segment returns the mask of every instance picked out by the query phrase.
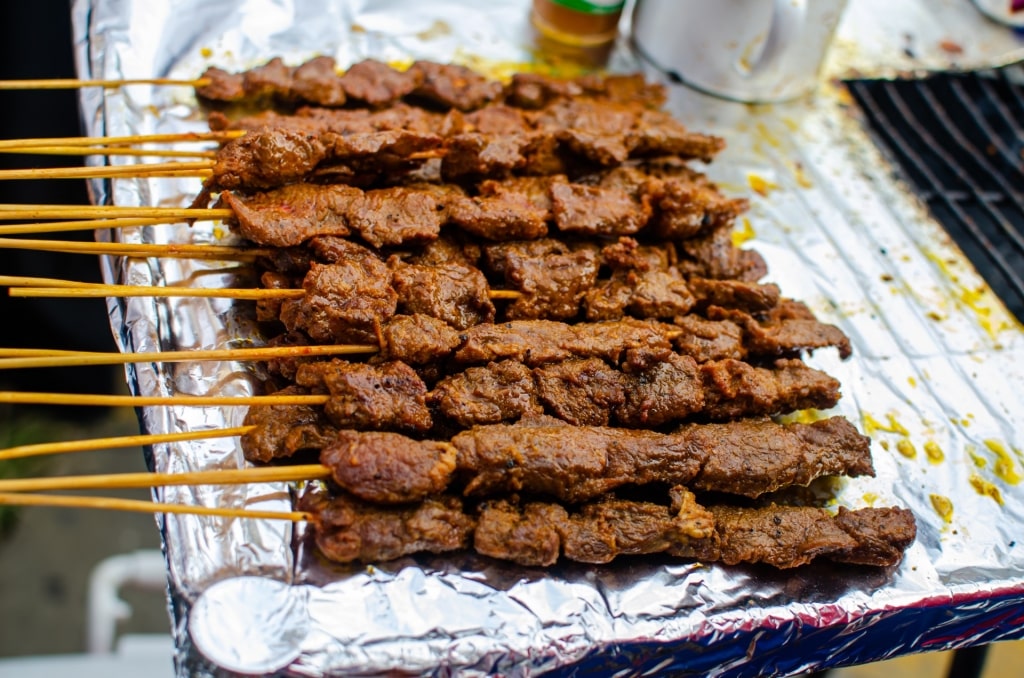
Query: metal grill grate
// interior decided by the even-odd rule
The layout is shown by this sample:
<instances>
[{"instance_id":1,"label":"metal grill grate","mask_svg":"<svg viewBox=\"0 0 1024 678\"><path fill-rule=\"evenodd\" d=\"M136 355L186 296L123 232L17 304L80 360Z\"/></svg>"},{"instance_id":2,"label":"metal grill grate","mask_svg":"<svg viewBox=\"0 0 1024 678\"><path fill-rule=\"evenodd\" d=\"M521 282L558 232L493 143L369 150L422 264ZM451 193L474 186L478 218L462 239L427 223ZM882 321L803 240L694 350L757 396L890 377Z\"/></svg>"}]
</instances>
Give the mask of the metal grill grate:
<instances>
[{"instance_id":1,"label":"metal grill grate","mask_svg":"<svg viewBox=\"0 0 1024 678\"><path fill-rule=\"evenodd\" d=\"M874 134L897 161L912 186L1010 311L1024 323L1024 67L1017 67L967 74L943 74L917 80L853 80L846 84L866 115Z\"/></svg>"}]
</instances>

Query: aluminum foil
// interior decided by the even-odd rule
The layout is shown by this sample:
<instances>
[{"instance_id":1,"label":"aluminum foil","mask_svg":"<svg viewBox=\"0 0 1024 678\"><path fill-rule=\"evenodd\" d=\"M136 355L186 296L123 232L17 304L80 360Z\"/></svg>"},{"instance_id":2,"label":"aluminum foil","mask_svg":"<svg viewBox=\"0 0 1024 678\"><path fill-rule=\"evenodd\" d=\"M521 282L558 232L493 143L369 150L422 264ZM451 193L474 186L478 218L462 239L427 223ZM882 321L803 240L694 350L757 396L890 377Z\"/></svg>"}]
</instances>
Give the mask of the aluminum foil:
<instances>
[{"instance_id":1,"label":"aluminum foil","mask_svg":"<svg viewBox=\"0 0 1024 678\"><path fill-rule=\"evenodd\" d=\"M707 171L728 193L751 196L752 207L736 236L765 255L772 280L851 336L856 356L845 363L826 350L809 361L842 380L844 397L836 409L873 437L877 478L831 482L835 506L909 506L918 518L919 535L900 568L881 570L815 565L790 572L684 563L659 558L629 559L604 567L566 565L547 570L510 567L470 554L405 559L364 568L327 566L313 554L300 524L169 515L158 519L169 567L169 599L179 676L277 672L283 675L780 675L1024 636L1024 452L1024 332L874 148L843 91L828 82L835 75L871 75L1005 63L1023 55L1020 36L981 17L967 1L851 0L819 92L805 100L767 108L727 103L674 87L669 107L693 128L724 134L730 147ZM456 60L495 72L508 72L533 60L526 0L417 2L392 0L75 0L73 7L80 74L82 78L196 77L210 64L241 70L279 54L292 64L316 54L332 54L343 65L363 58ZM111 324L124 351L214 348L257 344L248 307L223 300L110 300ZM189 88L135 86L81 95L89 135L200 131L206 126ZM251 367L235 363L153 363L128 369L128 384L136 394L245 394L253 391ZM254 283L247 271L232 264L154 258L103 263L108 281L158 285L245 286ZM199 179L127 179L91 182L95 202L128 205L186 205L199 189ZM236 441L230 438L149 448L146 460L158 472L226 468L245 464ZM288 486L169 488L154 494L161 501L285 510L291 506ZM147 433L212 429L240 424L245 408L141 408L140 420ZM232 242L222 225L201 222L98 233L120 242ZM642 68L622 39L610 64L615 71Z\"/></svg>"}]
</instances>

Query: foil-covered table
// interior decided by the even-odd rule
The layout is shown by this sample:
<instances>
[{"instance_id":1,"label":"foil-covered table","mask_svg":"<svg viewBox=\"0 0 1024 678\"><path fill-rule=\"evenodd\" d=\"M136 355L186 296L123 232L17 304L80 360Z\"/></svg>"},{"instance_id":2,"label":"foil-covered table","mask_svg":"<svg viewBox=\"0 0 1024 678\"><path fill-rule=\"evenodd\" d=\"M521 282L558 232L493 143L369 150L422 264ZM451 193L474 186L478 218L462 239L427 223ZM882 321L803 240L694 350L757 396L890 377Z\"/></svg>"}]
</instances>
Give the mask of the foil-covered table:
<instances>
[{"instance_id":1,"label":"foil-covered table","mask_svg":"<svg viewBox=\"0 0 1024 678\"><path fill-rule=\"evenodd\" d=\"M673 87L669 107L693 129L724 134L730 147L707 171L727 193L751 196L753 206L735 236L766 256L772 281L850 335L856 355L846 363L824 350L809 361L842 381L844 398L836 409L872 437L877 477L833 482L834 506L903 505L915 511L920 533L901 566L891 572L817 565L786 572L639 558L601 567L567 565L544 571L502 565L476 555L407 558L373 567L328 567L313 557L299 527L283 522L171 516L157 518L168 561L170 606L179 675L228 675L235 672L299 675L781 675L1024 636L1024 429L1024 333L872 145L848 96L831 81L845 75L871 76L1008 63L1024 55L1020 35L982 18L968 2L851 0L816 96L786 105L745 107ZM412 2L396 0L76 0L73 9L81 78L197 77L208 64L242 70L277 54L294 64L315 54L333 54L343 66L366 57L401 62L416 58L464 62L498 75L533 62L527 0ZM124 351L241 347L258 341L245 310L224 299L110 299L111 324ZM81 94L89 135L203 131L206 123L189 88L129 87ZM128 384L136 394L247 394L253 392L252 367L236 363L153 363L128 368ZM224 263L156 258L105 261L105 278L137 285L252 286L247 271ZM97 204L186 205L199 190L199 179L94 180L90 187ZM154 471L179 471L236 467L245 464L234 438L155 446L146 455ZM282 510L290 506L289 487L283 486L168 488L154 493L159 500ZM240 424L245 408L142 408L139 418L146 432L205 430ZM131 242L232 242L223 225L202 222L100 232L97 236ZM609 64L615 71L642 68L623 39Z\"/></svg>"}]
</instances>

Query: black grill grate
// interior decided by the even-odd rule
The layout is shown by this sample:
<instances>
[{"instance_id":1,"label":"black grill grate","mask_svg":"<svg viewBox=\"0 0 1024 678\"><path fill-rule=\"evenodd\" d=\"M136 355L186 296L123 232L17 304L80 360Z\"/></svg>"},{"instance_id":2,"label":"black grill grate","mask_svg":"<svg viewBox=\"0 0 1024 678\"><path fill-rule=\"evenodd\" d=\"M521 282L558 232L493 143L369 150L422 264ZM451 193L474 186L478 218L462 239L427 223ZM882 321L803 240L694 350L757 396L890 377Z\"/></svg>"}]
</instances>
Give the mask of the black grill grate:
<instances>
[{"instance_id":1,"label":"black grill grate","mask_svg":"<svg viewBox=\"0 0 1024 678\"><path fill-rule=\"evenodd\" d=\"M900 165L910 184L1011 312L1024 323L1024 67L1016 67L966 74L942 74L915 80L852 80L846 84L866 115L872 131Z\"/></svg>"}]
</instances>

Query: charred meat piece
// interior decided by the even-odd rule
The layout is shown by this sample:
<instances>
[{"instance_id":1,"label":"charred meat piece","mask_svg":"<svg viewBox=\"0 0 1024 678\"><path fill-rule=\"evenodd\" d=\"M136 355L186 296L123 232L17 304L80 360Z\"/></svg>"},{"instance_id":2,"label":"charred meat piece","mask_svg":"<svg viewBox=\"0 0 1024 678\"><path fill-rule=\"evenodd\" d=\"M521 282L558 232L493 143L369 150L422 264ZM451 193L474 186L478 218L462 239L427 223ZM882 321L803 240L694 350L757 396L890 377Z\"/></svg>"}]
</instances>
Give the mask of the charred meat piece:
<instances>
[{"instance_id":1,"label":"charred meat piece","mask_svg":"<svg viewBox=\"0 0 1024 678\"><path fill-rule=\"evenodd\" d=\"M528 566L550 566L562 555L568 560L598 564L610 562L619 555L632 555L664 552L695 540L708 539L713 533L714 523L712 514L696 503L693 494L681 487L672 488L672 505L666 506L652 503L621 500L609 497L582 506L572 514L557 504L530 502L520 506L508 500L488 502L481 506L474 538L474 547L478 553Z\"/></svg>"},{"instance_id":2,"label":"charred meat piece","mask_svg":"<svg viewBox=\"0 0 1024 678\"><path fill-rule=\"evenodd\" d=\"M396 430L422 433L430 430L433 424L426 402L427 387L414 370L404 363L393 361L374 365L348 362L338 359L302 364L297 369L295 382L315 393L328 393L330 397L324 408L325 415L339 427L361 430Z\"/></svg>"},{"instance_id":3,"label":"charred meat piece","mask_svg":"<svg viewBox=\"0 0 1024 678\"><path fill-rule=\"evenodd\" d=\"M468 68L452 64L442 64L426 61L415 61L408 70L409 75L419 81L411 94L443 107L467 111L479 108L496 98L501 92L501 84L495 81L490 81Z\"/></svg>"},{"instance_id":4,"label":"charred meat piece","mask_svg":"<svg viewBox=\"0 0 1024 678\"><path fill-rule=\"evenodd\" d=\"M542 414L543 410L537 400L531 371L521 363L514 361L504 361L481 367L471 367L463 372L446 377L439 382L429 396L431 402L447 417L463 427L468 427L478 424L493 424L505 421L515 421L524 417Z\"/></svg>"},{"instance_id":5,"label":"charred meat piece","mask_svg":"<svg viewBox=\"0 0 1024 678\"><path fill-rule=\"evenodd\" d=\"M346 236L350 234L348 215L352 203L363 195L360 190L344 185L323 186L304 183L298 183L246 197L226 191L221 194L221 201L235 213L234 220L242 236L258 244L276 247L288 247L297 245L317 235Z\"/></svg>"},{"instance_id":6,"label":"charred meat piece","mask_svg":"<svg viewBox=\"0 0 1024 678\"><path fill-rule=\"evenodd\" d=\"M632 320L617 322L568 325L554 321L534 320L530 321L515 321L494 325L475 326L466 331L464 340L454 356L457 362L470 364L512 359L534 366L574 358L599 357L614 365L623 362L642 368L663 360L671 353L671 346L663 330L650 323Z\"/></svg>"},{"instance_id":7,"label":"charred meat piece","mask_svg":"<svg viewBox=\"0 0 1024 678\"><path fill-rule=\"evenodd\" d=\"M838 516L818 508L779 506L748 508L717 506L707 509L697 504L692 494L681 486L670 489L670 506L608 498L581 506L575 513L554 503L530 502L520 505L506 499L483 503L476 518L465 510L460 500L447 494L412 507L382 507L366 504L345 495L331 499L321 494L306 494L297 508L314 513L316 545L326 557L337 562L376 562L421 552L442 552L472 546L481 554L530 566L549 566L562 555L569 560L604 564L619 555L664 552L673 556L727 564L764 563L784 570L821 558L838 562L884 567L897 565L917 535L913 514L902 508L839 509Z\"/></svg>"},{"instance_id":8,"label":"charred meat piece","mask_svg":"<svg viewBox=\"0 0 1024 678\"><path fill-rule=\"evenodd\" d=\"M547 222L551 216L551 202L547 190L552 181L561 181L562 177L546 178L513 178L503 182L489 180L481 183L479 196L454 199L450 204L449 220L465 232L491 241L531 240L543 237L548 231Z\"/></svg>"},{"instance_id":9,"label":"charred meat piece","mask_svg":"<svg viewBox=\"0 0 1024 678\"><path fill-rule=\"evenodd\" d=\"M331 56L321 56L312 59L298 66L292 74L290 96L294 99L314 103L321 106L332 107L340 107L346 103L346 93L338 76L335 61Z\"/></svg>"},{"instance_id":10,"label":"charred meat piece","mask_svg":"<svg viewBox=\"0 0 1024 678\"><path fill-rule=\"evenodd\" d=\"M609 426L612 411L625 403L627 398L628 381L625 375L598 358L568 360L536 368L533 372L538 396L546 409L560 419L574 425L585 426Z\"/></svg>"},{"instance_id":11,"label":"charred meat piece","mask_svg":"<svg viewBox=\"0 0 1024 678\"><path fill-rule=\"evenodd\" d=\"M483 258L487 271L495 275L504 278L506 272L508 257L512 255L528 258L540 257L551 254L567 254L572 250L562 241L549 238L541 238L534 240L511 241L503 243L485 244L482 249Z\"/></svg>"},{"instance_id":12,"label":"charred meat piece","mask_svg":"<svg viewBox=\"0 0 1024 678\"><path fill-rule=\"evenodd\" d=\"M291 100L293 69L284 64L282 59L275 57L263 65L246 71L243 75L243 88L245 92L246 98L259 101L276 99L285 102Z\"/></svg>"},{"instance_id":13,"label":"charred meat piece","mask_svg":"<svg viewBox=\"0 0 1024 678\"><path fill-rule=\"evenodd\" d=\"M326 422L321 407L301 405L253 405L249 409L244 421L244 425L253 425L257 428L241 436L241 448L246 459L253 462L264 462L291 457L298 451L320 449L337 435L337 431ZM276 395L307 395L306 390L294 385L278 391Z\"/></svg>"},{"instance_id":14,"label":"charred meat piece","mask_svg":"<svg viewBox=\"0 0 1024 678\"><path fill-rule=\"evenodd\" d=\"M276 322L280 314L282 299L269 298L256 300L256 319L260 322ZM289 289L293 287L292 280L289 276L272 271L264 271L259 278L262 289Z\"/></svg>"},{"instance_id":15,"label":"charred meat piece","mask_svg":"<svg viewBox=\"0 0 1024 678\"><path fill-rule=\"evenodd\" d=\"M822 475L861 475L873 473L867 442L847 425L828 422L780 425L768 420L743 420L721 425L704 433L700 427L685 427L671 436L650 431L602 427L522 426L502 424L476 427L458 434L450 441L458 451L457 464L460 475L469 478L464 492L470 496L488 496L513 492L540 493L570 503L588 500L627 484L643 485L654 482L691 483L703 489L755 497L794 483L805 484ZM730 467L742 467L745 473L739 477L722 473ZM749 445L760 445L753 453Z\"/></svg>"},{"instance_id":16,"label":"charred meat piece","mask_svg":"<svg viewBox=\"0 0 1024 678\"><path fill-rule=\"evenodd\" d=\"M680 420L704 410L705 401L704 390L696 361L691 357L672 354L665 360L628 377L626 395L626 402L616 409L616 417L624 425L638 427L655 427L668 422Z\"/></svg>"},{"instance_id":17,"label":"charred meat piece","mask_svg":"<svg viewBox=\"0 0 1024 678\"><path fill-rule=\"evenodd\" d=\"M810 408L827 409L836 406L840 397L838 381L823 372L809 367L799 360L776 360L773 368L755 367L735 359L701 364L700 369L705 391L706 404L704 412L708 417L718 420L729 420L745 416L770 415Z\"/></svg>"},{"instance_id":18,"label":"charred meat piece","mask_svg":"<svg viewBox=\"0 0 1024 678\"><path fill-rule=\"evenodd\" d=\"M502 178L525 165L526 161L523 151L526 144L526 137L521 135L509 136L496 136L473 132L458 134L448 138L445 145L445 155L442 161L441 174L446 181L471 181L486 178Z\"/></svg>"},{"instance_id":19,"label":"charred meat piece","mask_svg":"<svg viewBox=\"0 0 1024 678\"><path fill-rule=\"evenodd\" d=\"M377 333L379 326L393 316L397 307L398 296L391 284L391 271L373 252L352 243L346 243L351 254L332 264L313 263L303 282L305 297L283 302L280 320L289 331L302 330L315 341L321 343L365 343L378 344Z\"/></svg>"},{"instance_id":20,"label":"charred meat piece","mask_svg":"<svg viewBox=\"0 0 1024 678\"><path fill-rule=\"evenodd\" d=\"M677 242L683 255L679 264L680 270L689 276L717 280L733 280L739 282L755 282L763 277L768 271L764 261L756 251L739 249L732 243L731 226L717 228L693 238L687 239Z\"/></svg>"},{"instance_id":21,"label":"charred meat piece","mask_svg":"<svg viewBox=\"0 0 1024 678\"><path fill-rule=\"evenodd\" d=\"M730 227L736 217L748 209L749 204L746 199L729 199L722 195L712 183L704 181L684 181L676 179L665 181L657 188L653 201L655 210L652 222L652 233L658 237L675 240L687 239L721 228Z\"/></svg>"},{"instance_id":22,"label":"charred meat piece","mask_svg":"<svg viewBox=\"0 0 1024 678\"><path fill-rule=\"evenodd\" d=\"M770 310L759 319L741 311L709 307L706 312L709 318L733 322L743 328L744 343L750 354L761 356L784 356L825 347L836 347L842 360L847 358L853 353L849 338L838 327L819 322L804 304L791 300L782 300L778 305Z\"/></svg>"},{"instance_id":23,"label":"charred meat piece","mask_svg":"<svg viewBox=\"0 0 1024 678\"><path fill-rule=\"evenodd\" d=\"M870 439L860 434L849 421L841 417L834 417L807 424L781 426L768 419L713 424L686 424L675 433L684 436L696 447L715 448L720 452L708 456L699 476L690 483L692 488L702 490L725 490L734 494L753 496L766 491L764 479L769 472L775 475L770 491L792 485L805 486L816 478L832 475L874 476L870 450Z\"/></svg>"},{"instance_id":24,"label":"charred meat piece","mask_svg":"<svg viewBox=\"0 0 1024 678\"><path fill-rule=\"evenodd\" d=\"M470 546L476 520L466 513L460 499L452 496L441 496L409 507L385 508L367 504L349 496L343 495L330 498L320 493L306 493L299 502L297 509L313 513L317 547L324 556L333 562L344 563L359 561L367 563L391 560L407 555L424 552L441 553L463 549Z\"/></svg>"},{"instance_id":25,"label":"charred meat piece","mask_svg":"<svg viewBox=\"0 0 1024 678\"><path fill-rule=\"evenodd\" d=\"M416 365L429 365L450 355L460 344L459 336L456 330L442 320L421 314L412 315L396 315L381 328L381 358L388 360L399 360Z\"/></svg>"},{"instance_id":26,"label":"charred meat piece","mask_svg":"<svg viewBox=\"0 0 1024 678\"><path fill-rule=\"evenodd\" d=\"M379 247L421 242L437 239L446 217L445 204L437 195L429 191L398 187L367 191L350 203L347 216L349 224L372 246Z\"/></svg>"},{"instance_id":27,"label":"charred meat piece","mask_svg":"<svg viewBox=\"0 0 1024 678\"><path fill-rule=\"evenodd\" d=\"M229 142L217 153L211 177L204 185L211 190L256 189L268 189L303 180L320 163L327 157L327 149L317 136L295 131L263 129L251 132L240 138Z\"/></svg>"},{"instance_id":28,"label":"charred meat piece","mask_svg":"<svg viewBox=\"0 0 1024 678\"><path fill-rule=\"evenodd\" d=\"M867 508L854 511L841 507L835 517L823 509L809 507L773 506L763 508L711 507L715 523L715 539L709 542L688 545L678 550L677 555L734 565L740 563L765 563L780 569L786 569L806 564L817 558L824 558L832 561L884 567L899 564L904 552L916 538L916 525L912 514L904 508Z\"/></svg>"},{"instance_id":29,"label":"charred meat piece","mask_svg":"<svg viewBox=\"0 0 1024 678\"><path fill-rule=\"evenodd\" d=\"M525 319L571 319L578 315L581 302L586 292L596 283L599 265L596 255L587 249L564 254L545 254L534 257L525 257L511 251L507 254L504 268L507 285L523 294L506 308L506 315L510 320Z\"/></svg>"},{"instance_id":30,"label":"charred meat piece","mask_svg":"<svg viewBox=\"0 0 1024 678\"><path fill-rule=\"evenodd\" d=\"M698 278L690 278L689 289L696 298L698 306L702 308L714 306L745 311L751 313L759 313L768 311L778 304L781 292L776 284L761 284L736 280L717 280Z\"/></svg>"},{"instance_id":31,"label":"charred meat piece","mask_svg":"<svg viewBox=\"0 0 1024 678\"><path fill-rule=\"evenodd\" d=\"M394 287L397 293L400 310L406 314L422 314L441 319L456 329L463 330L476 325L493 321L495 309L489 297L489 288L486 279L479 270L455 263L432 266L408 264L392 259Z\"/></svg>"},{"instance_id":32,"label":"charred meat piece","mask_svg":"<svg viewBox=\"0 0 1024 678\"><path fill-rule=\"evenodd\" d=\"M650 209L639 203L624 191L617 189L608 189L577 184L553 183L551 189L554 221L559 229L564 232L591 235L613 236L634 234L644 226L650 217Z\"/></svg>"},{"instance_id":33,"label":"charred meat piece","mask_svg":"<svg viewBox=\"0 0 1024 678\"><path fill-rule=\"evenodd\" d=\"M673 339L673 343L681 354L691 356L699 363L728 359L743 360L747 355L747 350L744 344L744 332L740 326L728 320L708 320L696 315L686 315L675 318L674 323L681 331Z\"/></svg>"},{"instance_id":34,"label":"charred meat piece","mask_svg":"<svg viewBox=\"0 0 1024 678\"><path fill-rule=\"evenodd\" d=\"M690 132L667 112L650 110L640 110L632 127L625 135L625 144L631 157L638 158L646 157L673 156L689 159L698 159L704 162L709 162L725 148L725 140L719 137Z\"/></svg>"},{"instance_id":35,"label":"charred meat piece","mask_svg":"<svg viewBox=\"0 0 1024 678\"><path fill-rule=\"evenodd\" d=\"M240 74L234 74L215 67L210 67L204 71L200 78L209 81L208 84L196 87L196 95L200 100L210 102L237 102L243 100L246 95L244 87L244 76Z\"/></svg>"},{"instance_id":36,"label":"charred meat piece","mask_svg":"<svg viewBox=\"0 0 1024 678\"><path fill-rule=\"evenodd\" d=\"M446 489L456 468L456 449L447 442L419 441L391 432L357 432L343 429L321 452L320 462L330 468L334 482L359 498L377 503L396 504L421 500Z\"/></svg>"},{"instance_id":37,"label":"charred meat piece","mask_svg":"<svg viewBox=\"0 0 1024 678\"><path fill-rule=\"evenodd\" d=\"M399 71L382 62L372 59L366 59L351 66L340 78L340 85L349 99L361 101L374 108L386 106L393 103L412 92L420 83L419 73Z\"/></svg>"}]
</instances>

